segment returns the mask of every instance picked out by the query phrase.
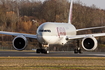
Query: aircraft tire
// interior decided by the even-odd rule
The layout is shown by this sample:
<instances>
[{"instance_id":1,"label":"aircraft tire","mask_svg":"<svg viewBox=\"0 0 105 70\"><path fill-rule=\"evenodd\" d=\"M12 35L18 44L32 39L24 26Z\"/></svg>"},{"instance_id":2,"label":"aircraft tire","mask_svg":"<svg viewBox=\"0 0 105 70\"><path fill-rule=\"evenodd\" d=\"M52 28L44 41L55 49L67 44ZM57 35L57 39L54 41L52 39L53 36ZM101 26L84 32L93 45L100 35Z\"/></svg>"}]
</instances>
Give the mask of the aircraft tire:
<instances>
[{"instance_id":1,"label":"aircraft tire","mask_svg":"<svg viewBox=\"0 0 105 70\"><path fill-rule=\"evenodd\" d=\"M41 49L37 49L36 52L37 53L41 53Z\"/></svg>"},{"instance_id":2,"label":"aircraft tire","mask_svg":"<svg viewBox=\"0 0 105 70\"><path fill-rule=\"evenodd\" d=\"M80 53L79 54L83 53L81 51L81 49L74 49L74 53L76 54Z\"/></svg>"},{"instance_id":3,"label":"aircraft tire","mask_svg":"<svg viewBox=\"0 0 105 70\"><path fill-rule=\"evenodd\" d=\"M40 53L47 54L50 52L45 49L38 49L37 48L36 53Z\"/></svg>"}]
</instances>

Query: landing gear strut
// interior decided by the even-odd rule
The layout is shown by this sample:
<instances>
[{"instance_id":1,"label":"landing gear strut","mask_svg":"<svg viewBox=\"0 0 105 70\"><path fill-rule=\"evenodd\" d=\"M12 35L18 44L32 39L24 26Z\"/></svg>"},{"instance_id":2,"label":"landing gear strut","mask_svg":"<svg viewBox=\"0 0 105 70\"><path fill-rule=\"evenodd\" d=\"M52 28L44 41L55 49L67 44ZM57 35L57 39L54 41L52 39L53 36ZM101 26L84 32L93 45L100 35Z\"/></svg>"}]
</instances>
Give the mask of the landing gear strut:
<instances>
[{"instance_id":1,"label":"landing gear strut","mask_svg":"<svg viewBox=\"0 0 105 70\"><path fill-rule=\"evenodd\" d=\"M76 49L74 49L74 52L75 54L80 53L81 55L82 51L81 53L81 48L79 46L79 41L78 39L76 43L77 43Z\"/></svg>"},{"instance_id":2,"label":"landing gear strut","mask_svg":"<svg viewBox=\"0 0 105 70\"><path fill-rule=\"evenodd\" d=\"M39 45L40 49L38 49L37 48L36 53L40 53L47 54L49 53L48 49L49 45L42 45L40 42ZM44 48L44 49L43 50L43 48Z\"/></svg>"}]
</instances>

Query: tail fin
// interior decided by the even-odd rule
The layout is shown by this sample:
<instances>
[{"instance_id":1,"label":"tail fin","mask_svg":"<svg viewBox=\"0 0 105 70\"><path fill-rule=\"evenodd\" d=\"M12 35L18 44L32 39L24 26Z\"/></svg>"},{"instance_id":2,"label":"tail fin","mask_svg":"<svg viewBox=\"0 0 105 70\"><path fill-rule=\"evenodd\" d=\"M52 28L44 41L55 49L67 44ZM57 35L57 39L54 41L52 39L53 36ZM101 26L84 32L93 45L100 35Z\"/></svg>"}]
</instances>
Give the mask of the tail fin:
<instances>
[{"instance_id":1,"label":"tail fin","mask_svg":"<svg viewBox=\"0 0 105 70\"><path fill-rule=\"evenodd\" d=\"M71 0L70 9L68 21L69 24L71 24L72 18L72 12L73 4L73 0Z\"/></svg>"}]
</instances>

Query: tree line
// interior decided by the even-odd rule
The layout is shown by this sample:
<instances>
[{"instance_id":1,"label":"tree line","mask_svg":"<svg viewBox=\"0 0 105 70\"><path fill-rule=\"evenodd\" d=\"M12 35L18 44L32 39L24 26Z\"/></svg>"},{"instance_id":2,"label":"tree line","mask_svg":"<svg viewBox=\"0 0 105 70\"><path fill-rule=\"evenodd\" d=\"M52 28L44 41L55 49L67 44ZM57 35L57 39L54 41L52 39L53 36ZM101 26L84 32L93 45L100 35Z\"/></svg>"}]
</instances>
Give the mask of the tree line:
<instances>
[{"instance_id":1,"label":"tree line","mask_svg":"<svg viewBox=\"0 0 105 70\"><path fill-rule=\"evenodd\" d=\"M43 2L36 0L0 0L0 30L5 31L19 32L28 33L36 34L36 29L37 31L38 26L44 22L68 22L68 18L69 12L70 2L67 0L46 0ZM72 24L76 26L77 29L82 28L92 27L97 26L104 26L105 20L105 10L98 8L94 5L90 6L92 7L87 7L87 6L82 4L82 2L78 1L74 3L73 7ZM78 34L90 33L105 32L105 30L103 29L97 29L95 30L90 30L86 31L78 32ZM9 36L8 38L7 36L2 39L7 41L10 40L11 40ZM104 42L101 38L102 42L104 45ZM0 39L1 41L2 37L2 35ZM5 36L4 34L3 36Z\"/></svg>"}]
</instances>

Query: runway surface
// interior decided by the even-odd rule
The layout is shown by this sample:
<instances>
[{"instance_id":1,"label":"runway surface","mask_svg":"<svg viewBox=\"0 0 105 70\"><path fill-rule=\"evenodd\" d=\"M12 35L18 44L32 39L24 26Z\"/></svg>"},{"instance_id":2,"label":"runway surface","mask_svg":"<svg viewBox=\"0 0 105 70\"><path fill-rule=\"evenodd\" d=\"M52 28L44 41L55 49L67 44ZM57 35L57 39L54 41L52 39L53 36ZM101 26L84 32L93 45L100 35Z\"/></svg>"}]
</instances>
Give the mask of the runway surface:
<instances>
[{"instance_id":1,"label":"runway surface","mask_svg":"<svg viewBox=\"0 0 105 70\"><path fill-rule=\"evenodd\" d=\"M56 52L51 52L48 54L44 54L38 53L40 54L35 53L35 51L0 51L0 57L105 57L105 52L84 52L81 54L74 54L73 51L69 51L63 52L62 51Z\"/></svg>"}]
</instances>

